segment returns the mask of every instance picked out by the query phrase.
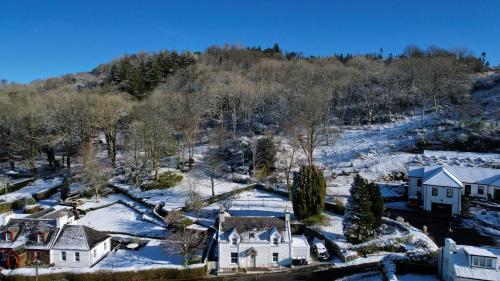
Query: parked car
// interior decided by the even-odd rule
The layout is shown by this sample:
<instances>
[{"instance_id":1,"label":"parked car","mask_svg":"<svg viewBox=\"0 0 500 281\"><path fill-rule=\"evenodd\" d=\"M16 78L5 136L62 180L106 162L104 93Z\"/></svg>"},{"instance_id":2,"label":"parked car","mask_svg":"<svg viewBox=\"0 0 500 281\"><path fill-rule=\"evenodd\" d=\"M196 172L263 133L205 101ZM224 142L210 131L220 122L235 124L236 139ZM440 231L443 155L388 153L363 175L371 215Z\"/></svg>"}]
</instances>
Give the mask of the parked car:
<instances>
[{"instance_id":1,"label":"parked car","mask_svg":"<svg viewBox=\"0 0 500 281\"><path fill-rule=\"evenodd\" d=\"M317 256L318 260L325 261L323 260L328 260L328 259L330 256L325 246L322 242L315 242L312 246L313 251L316 256Z\"/></svg>"}]
</instances>

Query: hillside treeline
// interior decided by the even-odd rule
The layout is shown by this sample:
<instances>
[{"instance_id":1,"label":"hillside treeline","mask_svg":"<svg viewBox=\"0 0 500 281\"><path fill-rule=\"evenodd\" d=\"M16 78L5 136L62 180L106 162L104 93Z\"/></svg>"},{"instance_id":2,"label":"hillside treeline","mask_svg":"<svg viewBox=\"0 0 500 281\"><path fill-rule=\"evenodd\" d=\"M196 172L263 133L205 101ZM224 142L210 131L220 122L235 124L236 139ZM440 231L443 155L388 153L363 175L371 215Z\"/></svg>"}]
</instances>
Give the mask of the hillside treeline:
<instances>
[{"instance_id":1,"label":"hillside treeline","mask_svg":"<svg viewBox=\"0 0 500 281\"><path fill-rule=\"evenodd\" d=\"M347 124L368 124L393 120L403 114L424 114L431 111L441 111L468 103L472 75L485 69L485 61L462 52L453 52L435 48L424 50L414 47L407 48L401 55L384 58L380 55L337 55L330 57L304 57L301 53L284 52L276 45L271 48L212 47L201 53L189 53L163 52L148 54L129 55L100 66L89 73L71 75L34 82L29 85L0 85L0 155L9 159L13 168L17 158L29 159L34 170L36 157L44 153L50 166L65 164L70 167L72 157L78 154L83 144L90 142L98 135L104 136L109 158L114 162L117 154L117 134L124 131L124 144L133 156L145 155L152 170L159 168L159 159L167 154L186 152L191 157L193 147L203 129L212 128L218 138L228 138L252 133L264 126L293 136L311 162L314 148L328 140L331 131ZM54 154L60 154L65 159L57 160Z\"/></svg>"}]
</instances>

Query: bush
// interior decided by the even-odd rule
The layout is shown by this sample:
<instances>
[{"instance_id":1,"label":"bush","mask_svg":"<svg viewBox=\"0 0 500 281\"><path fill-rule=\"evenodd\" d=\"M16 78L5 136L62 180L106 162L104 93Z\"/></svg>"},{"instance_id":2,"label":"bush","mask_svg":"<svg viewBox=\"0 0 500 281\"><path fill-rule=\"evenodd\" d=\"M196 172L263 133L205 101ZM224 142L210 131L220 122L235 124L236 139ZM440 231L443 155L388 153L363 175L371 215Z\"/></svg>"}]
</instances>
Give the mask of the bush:
<instances>
[{"instance_id":1,"label":"bush","mask_svg":"<svg viewBox=\"0 0 500 281\"><path fill-rule=\"evenodd\" d=\"M158 180L152 181L141 186L141 190L144 191L155 189L164 189L173 187L182 181L183 177L182 175L174 171L168 171L159 175Z\"/></svg>"},{"instance_id":2,"label":"bush","mask_svg":"<svg viewBox=\"0 0 500 281\"><path fill-rule=\"evenodd\" d=\"M328 223L329 221L327 217L322 214L316 214L318 215L314 215L302 220L302 222L306 224L307 225L328 225Z\"/></svg>"},{"instance_id":3,"label":"bush","mask_svg":"<svg viewBox=\"0 0 500 281\"><path fill-rule=\"evenodd\" d=\"M29 199L31 199L35 200L32 198L20 198L11 203L13 204L10 206L15 210L22 209L27 205L28 201L32 201Z\"/></svg>"},{"instance_id":4,"label":"bush","mask_svg":"<svg viewBox=\"0 0 500 281\"><path fill-rule=\"evenodd\" d=\"M191 219L187 218L183 218L171 224L173 228L175 228L177 230L181 230L190 225L194 223L193 222Z\"/></svg>"},{"instance_id":5,"label":"bush","mask_svg":"<svg viewBox=\"0 0 500 281\"><path fill-rule=\"evenodd\" d=\"M4 203L0 203L0 213L4 213L12 210L12 204L9 202L2 202Z\"/></svg>"}]
</instances>

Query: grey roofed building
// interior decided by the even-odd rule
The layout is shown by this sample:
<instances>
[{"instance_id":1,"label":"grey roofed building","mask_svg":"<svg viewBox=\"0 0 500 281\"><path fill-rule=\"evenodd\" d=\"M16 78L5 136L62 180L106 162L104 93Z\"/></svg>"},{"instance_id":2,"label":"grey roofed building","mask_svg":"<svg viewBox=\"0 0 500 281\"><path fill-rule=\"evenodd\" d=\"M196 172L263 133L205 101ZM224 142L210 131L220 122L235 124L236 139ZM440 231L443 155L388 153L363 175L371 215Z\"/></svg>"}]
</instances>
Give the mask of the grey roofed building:
<instances>
[{"instance_id":1,"label":"grey roofed building","mask_svg":"<svg viewBox=\"0 0 500 281\"><path fill-rule=\"evenodd\" d=\"M94 246L110 237L110 236L104 233L83 225L65 225L61 231L61 233L54 244L53 249L66 250L82 250L86 251L91 250Z\"/></svg>"},{"instance_id":2,"label":"grey roofed building","mask_svg":"<svg viewBox=\"0 0 500 281\"><path fill-rule=\"evenodd\" d=\"M55 220L45 220L21 218L19 219L11 219L8 224L0 228L0 231L3 239L0 240L0 248L8 248L12 249L22 247L29 249L36 249L41 250L46 249L50 249L57 235L59 228L57 228ZM43 240L40 242L37 241L37 233L43 233ZM5 236L8 232L11 236L10 241L6 241Z\"/></svg>"},{"instance_id":3,"label":"grey roofed building","mask_svg":"<svg viewBox=\"0 0 500 281\"><path fill-rule=\"evenodd\" d=\"M265 230L274 227L279 231L284 231L286 227L285 221L281 219L274 217L228 217L224 219L221 225L222 231L227 231L231 230L235 228L239 233L255 230Z\"/></svg>"}]
</instances>

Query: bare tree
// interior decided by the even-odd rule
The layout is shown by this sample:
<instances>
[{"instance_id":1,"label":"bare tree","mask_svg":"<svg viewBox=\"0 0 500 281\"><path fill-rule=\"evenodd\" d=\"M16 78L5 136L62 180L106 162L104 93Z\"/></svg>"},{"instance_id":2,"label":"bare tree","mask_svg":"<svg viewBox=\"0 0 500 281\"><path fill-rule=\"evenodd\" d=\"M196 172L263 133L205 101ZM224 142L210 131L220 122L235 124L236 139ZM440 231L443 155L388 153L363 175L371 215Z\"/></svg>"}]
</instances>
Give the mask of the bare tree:
<instances>
[{"instance_id":1,"label":"bare tree","mask_svg":"<svg viewBox=\"0 0 500 281\"><path fill-rule=\"evenodd\" d=\"M173 251L183 256L184 260L184 266L187 267L191 259L196 256L198 252L204 248L206 243L206 235L195 232L197 231L186 229L185 227L177 231L172 234L165 239L165 246L167 251Z\"/></svg>"},{"instance_id":2,"label":"bare tree","mask_svg":"<svg viewBox=\"0 0 500 281\"><path fill-rule=\"evenodd\" d=\"M111 175L109 168L104 165L97 159L95 150L94 146L90 143L85 143L81 151L83 168L82 173L82 178L84 183L94 194L96 203L99 202L99 197L103 190L106 186L109 179Z\"/></svg>"}]
</instances>

